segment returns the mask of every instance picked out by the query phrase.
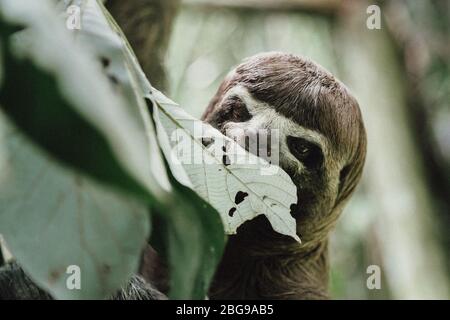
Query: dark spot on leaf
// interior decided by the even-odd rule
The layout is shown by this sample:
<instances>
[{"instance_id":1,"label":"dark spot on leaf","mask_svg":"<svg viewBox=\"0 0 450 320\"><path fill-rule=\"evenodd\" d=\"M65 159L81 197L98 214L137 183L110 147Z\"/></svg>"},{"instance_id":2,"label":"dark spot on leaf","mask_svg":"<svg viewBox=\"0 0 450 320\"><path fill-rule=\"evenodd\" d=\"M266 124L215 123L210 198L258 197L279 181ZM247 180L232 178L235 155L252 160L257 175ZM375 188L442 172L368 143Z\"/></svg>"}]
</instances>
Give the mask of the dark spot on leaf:
<instances>
[{"instance_id":1,"label":"dark spot on leaf","mask_svg":"<svg viewBox=\"0 0 450 320\"><path fill-rule=\"evenodd\" d=\"M295 216L297 212L297 205L298 204L294 203L292 205L291 203L290 210L290 214L295 217Z\"/></svg>"},{"instance_id":2,"label":"dark spot on leaf","mask_svg":"<svg viewBox=\"0 0 450 320\"><path fill-rule=\"evenodd\" d=\"M235 204L237 204L237 205L244 201L245 197L249 196L248 195L248 193L240 191L238 192L237 193L235 197Z\"/></svg>"},{"instance_id":3,"label":"dark spot on leaf","mask_svg":"<svg viewBox=\"0 0 450 320\"><path fill-rule=\"evenodd\" d=\"M207 147L213 143L214 143L214 139L210 137L202 137L202 143L204 147Z\"/></svg>"},{"instance_id":4,"label":"dark spot on leaf","mask_svg":"<svg viewBox=\"0 0 450 320\"><path fill-rule=\"evenodd\" d=\"M228 156L226 155L225 154L222 158L222 161L225 166L227 166L231 164L231 162Z\"/></svg>"},{"instance_id":5,"label":"dark spot on leaf","mask_svg":"<svg viewBox=\"0 0 450 320\"><path fill-rule=\"evenodd\" d=\"M235 208L237 207L234 207L230 209L228 214L229 214L230 217L233 217L234 214L237 209Z\"/></svg>"},{"instance_id":6,"label":"dark spot on leaf","mask_svg":"<svg viewBox=\"0 0 450 320\"><path fill-rule=\"evenodd\" d=\"M226 153L227 149L226 151L226 146L222 146L222 151Z\"/></svg>"},{"instance_id":7,"label":"dark spot on leaf","mask_svg":"<svg viewBox=\"0 0 450 320\"><path fill-rule=\"evenodd\" d=\"M108 77L110 80L114 85L118 85L119 84L119 80L117 79L118 78L112 75L109 75Z\"/></svg>"},{"instance_id":8,"label":"dark spot on leaf","mask_svg":"<svg viewBox=\"0 0 450 320\"><path fill-rule=\"evenodd\" d=\"M104 57L100 57L100 61L101 61L103 67L106 68L110 65L111 61L108 58Z\"/></svg>"},{"instance_id":9,"label":"dark spot on leaf","mask_svg":"<svg viewBox=\"0 0 450 320\"><path fill-rule=\"evenodd\" d=\"M154 106L152 101L148 98L145 98L145 101L148 109L151 115L153 115Z\"/></svg>"}]
</instances>

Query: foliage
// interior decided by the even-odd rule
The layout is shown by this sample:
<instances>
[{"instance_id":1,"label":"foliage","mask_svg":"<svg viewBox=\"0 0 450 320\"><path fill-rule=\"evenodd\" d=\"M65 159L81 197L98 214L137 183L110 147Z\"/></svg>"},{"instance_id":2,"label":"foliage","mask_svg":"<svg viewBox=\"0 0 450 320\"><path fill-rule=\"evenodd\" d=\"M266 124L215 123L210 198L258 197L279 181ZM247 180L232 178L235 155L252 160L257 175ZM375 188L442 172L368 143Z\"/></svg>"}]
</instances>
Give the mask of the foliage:
<instances>
[{"instance_id":1,"label":"foliage","mask_svg":"<svg viewBox=\"0 0 450 320\"><path fill-rule=\"evenodd\" d=\"M150 86L125 38L100 1L90 0L76 1L81 7L82 29L71 33L64 28L64 21L49 1L0 0L1 47L0 144L0 230L13 254L35 281L57 298L104 298L114 293L137 269L141 252L150 236L150 217L158 220L157 228L152 229L152 239L158 239L160 252L167 258L170 269L172 298L204 298L226 241L222 219L230 209L230 203L218 203L202 194L202 186L193 182L187 166L174 167L169 141L169 132L161 129L160 114L173 115L182 112L181 107L165 105L166 98ZM246 205L247 218L233 224L233 232L240 224L258 214L265 213L278 231L295 237L295 221L289 216L289 205L294 202L295 187L281 168L278 175L285 179L285 191L271 196L271 176L265 177ZM69 290L66 284L69 265L78 265L82 271L81 290ZM236 193L237 187L226 184L226 180L217 179L218 171L211 173L210 178L217 181L219 190ZM284 204L275 211L264 209L264 195L268 200ZM258 170L262 164L243 170ZM240 182L240 189L248 187L246 183ZM70 5L73 1L65 1L63 7ZM160 128L156 133L155 124Z\"/></svg>"}]
</instances>

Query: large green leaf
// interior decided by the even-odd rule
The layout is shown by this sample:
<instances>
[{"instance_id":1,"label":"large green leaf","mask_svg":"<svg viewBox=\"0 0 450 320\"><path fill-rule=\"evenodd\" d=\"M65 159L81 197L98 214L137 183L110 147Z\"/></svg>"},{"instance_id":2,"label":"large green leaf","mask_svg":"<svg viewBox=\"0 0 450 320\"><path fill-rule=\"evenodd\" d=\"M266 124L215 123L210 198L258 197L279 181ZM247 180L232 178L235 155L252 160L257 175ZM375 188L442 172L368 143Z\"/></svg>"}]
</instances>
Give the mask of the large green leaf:
<instances>
[{"instance_id":1,"label":"large green leaf","mask_svg":"<svg viewBox=\"0 0 450 320\"><path fill-rule=\"evenodd\" d=\"M155 217L153 240L160 240L151 243L158 245L159 252L163 254L168 261L171 273L169 296L174 299L204 299L217 266L221 258L226 239L220 217L213 207L197 195L192 189L181 184L170 174L174 194L177 200L173 202L171 207L163 214Z\"/></svg>"},{"instance_id":2,"label":"large green leaf","mask_svg":"<svg viewBox=\"0 0 450 320\"><path fill-rule=\"evenodd\" d=\"M3 66L0 99L1 156L0 161L0 230L14 255L37 283L47 289L57 298L102 298L114 292L137 270L141 251L149 234L149 219L146 206L156 197L164 198L169 185L164 183L162 167L152 166L145 126L138 112L129 108L126 97L114 91L99 64L95 63L83 48L74 45L63 24L51 10L48 2L11 1L1 0L0 5ZM70 265L78 265L81 271L81 290L69 290L65 283L69 275L65 272ZM17 38L11 37L12 32L23 27L28 27Z\"/></svg>"},{"instance_id":3,"label":"large green leaf","mask_svg":"<svg viewBox=\"0 0 450 320\"><path fill-rule=\"evenodd\" d=\"M216 211L193 192L181 185L169 174L174 185L170 186L156 143L155 130L144 101L144 92L140 90L147 81L124 38L117 37L121 32L98 1L77 1L82 4L83 29L75 37L82 49L73 45L74 38L64 33L65 40L58 39L61 26L53 20L50 14L45 15L36 8L35 16L29 12L20 12L19 16L25 16L25 25L33 25L22 37L27 45L19 51L28 59L19 59L6 48L7 60L6 67L16 71L17 84L10 81L10 76L2 91L9 106L7 116L35 143L63 163L112 186L151 202L162 223L155 233L160 233L171 268L171 298L203 298L223 250L225 239L220 219ZM0 230L4 233L13 252L35 279L58 297L73 297L82 298L104 296L130 273L128 269L113 274L117 280L109 287L109 277L93 278L110 252L115 259L111 241L118 239L120 243L133 244L144 234L136 225L132 226L128 215L122 215L117 224L123 227L118 235L106 227L100 228L97 224L99 214L105 211L112 214L120 209L130 211L132 203L126 199L129 205L115 210L108 207L126 197L117 193L111 196L116 201L102 201L99 208L93 205L79 206L81 213L69 206L58 212L52 209L58 202L51 195L57 192L64 179L79 182L79 175L51 160L49 168L52 177L62 168L64 177L45 180L39 190L49 190L38 197L25 201L31 181L23 180L12 193L0 189L0 206L4 206L6 212L0 219L5 221ZM53 255L51 243L61 239L75 244L70 249L75 250L84 263L86 255L93 257L90 264L81 264L90 281L82 286L84 292L67 292L61 282L50 277L56 265L66 265L66 255ZM42 224L54 226L53 222L60 218L62 227L52 229L38 246L49 246L49 250L33 247L30 253L28 242L24 242L25 230L30 229L31 239L41 236L42 225L34 223L36 219L42 219ZM103 80L98 77L99 65L92 64L93 56L105 64L104 71L115 86L105 88ZM39 104L32 112L44 114L39 118L29 117L26 122L20 117L16 108L23 108ZM92 182L94 188L109 188L90 181L83 185L67 183L67 193L79 194ZM79 158L72 158L78 135L88 147ZM21 162L31 177L39 173L31 156ZM19 89L28 88L32 94L30 100L23 97L14 100L14 92ZM22 137L20 145L29 145L37 153L46 158L45 164L50 160L41 150ZM70 67L65 66L63 57L58 53L38 51L45 48L62 50ZM136 253L128 258L122 256L124 264L135 266ZM25 3L2 0L0 4L8 4L15 10ZM25 202L28 208L39 207L25 212L23 220L14 219L15 215L21 214ZM109 89L110 105L101 104L107 100L101 93ZM50 31L40 22L44 16L54 30ZM91 220L74 221L73 216L92 216ZM49 103L57 106L51 110L58 115L45 114ZM119 118L112 115L118 109L124 123L115 121ZM146 169L145 158L150 166L145 177L139 169ZM71 48L80 59L70 53L64 52L64 48ZM122 238L125 233L136 233L128 240ZM67 134L62 133L67 127L78 129ZM44 117L52 130L41 125ZM99 158L94 151L109 153ZM9 181L6 177L5 183L17 182L14 175ZM25 82L24 72L33 76ZM137 167L135 156L143 161ZM122 171L118 173L108 172L112 168ZM144 130L135 126L142 121ZM57 121L61 118L66 121L63 126ZM160 200L155 202L149 190ZM85 230L96 230L95 236ZM77 262L79 256L71 254ZM89 187L89 194L96 193ZM20 157L26 152L17 152ZM145 145L139 143L146 138ZM79 205L79 201L68 202ZM35 262L40 254L43 258ZM122 136L133 137L134 141ZM87 137L95 140L86 142ZM109 16L107 24L104 15ZM56 44L54 38L63 45ZM122 98L126 103L118 103ZM104 163L108 158L112 163ZM106 250L98 251L99 246ZM44 30L46 35L38 34ZM101 290L93 290L99 286Z\"/></svg>"},{"instance_id":4,"label":"large green leaf","mask_svg":"<svg viewBox=\"0 0 450 320\"><path fill-rule=\"evenodd\" d=\"M145 244L149 231L150 224L146 206L132 198L94 181L60 164L32 143L0 111L0 232L4 235L9 247L22 266L39 285L48 290L54 297L62 299L78 299L101 298L113 293L137 270L141 251ZM81 290L69 290L66 283L70 275L66 272L71 265L79 266L81 271Z\"/></svg>"},{"instance_id":5,"label":"large green leaf","mask_svg":"<svg viewBox=\"0 0 450 320\"><path fill-rule=\"evenodd\" d=\"M59 159L96 178L143 197L147 199L150 190L155 195L164 195L164 189L170 188L161 172L162 164L161 159L153 155L149 157L149 152L157 150L157 145L150 145L146 135L146 130L138 108L134 108L138 97L120 90L127 85L126 79L130 78L124 67L121 71L118 88L113 88L101 68L100 63L96 63L82 46L76 45L60 19L56 18L47 1L40 3L24 1L1 0L0 4L5 18L14 21L16 25L23 25L28 28L11 44L4 28L3 33L5 52L4 82L0 100L2 107L11 119L35 141ZM41 81L39 72L53 79L47 81ZM61 95L57 96L52 94L52 87L56 88ZM114 51L112 46L111 51L115 54L120 51L120 47ZM28 94L17 95L22 91Z\"/></svg>"}]
</instances>

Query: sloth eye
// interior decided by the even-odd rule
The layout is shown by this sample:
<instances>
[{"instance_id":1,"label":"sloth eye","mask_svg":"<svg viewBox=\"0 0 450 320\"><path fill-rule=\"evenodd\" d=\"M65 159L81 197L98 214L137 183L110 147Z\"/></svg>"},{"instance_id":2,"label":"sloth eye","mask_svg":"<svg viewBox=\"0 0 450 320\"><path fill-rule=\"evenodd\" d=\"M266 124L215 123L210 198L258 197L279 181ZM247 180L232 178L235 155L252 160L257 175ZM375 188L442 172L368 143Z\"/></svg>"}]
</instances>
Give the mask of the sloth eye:
<instances>
[{"instance_id":1,"label":"sloth eye","mask_svg":"<svg viewBox=\"0 0 450 320\"><path fill-rule=\"evenodd\" d=\"M302 147L301 148L299 151L299 152L301 155L305 155L310 152L310 148L306 146Z\"/></svg>"},{"instance_id":2,"label":"sloth eye","mask_svg":"<svg viewBox=\"0 0 450 320\"><path fill-rule=\"evenodd\" d=\"M320 167L323 163L323 154L321 149L318 145L307 140L299 137L287 136L287 144L290 151L294 156L308 168L316 168Z\"/></svg>"}]
</instances>

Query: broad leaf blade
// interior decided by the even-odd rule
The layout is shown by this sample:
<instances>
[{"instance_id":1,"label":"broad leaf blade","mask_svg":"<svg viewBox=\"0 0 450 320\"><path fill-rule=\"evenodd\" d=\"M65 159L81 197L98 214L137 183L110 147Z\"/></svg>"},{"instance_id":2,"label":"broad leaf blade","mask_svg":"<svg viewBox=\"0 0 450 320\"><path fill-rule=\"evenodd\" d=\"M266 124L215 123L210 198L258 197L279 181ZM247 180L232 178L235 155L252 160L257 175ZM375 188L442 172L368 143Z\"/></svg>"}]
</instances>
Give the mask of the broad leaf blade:
<instances>
[{"instance_id":1,"label":"broad leaf blade","mask_svg":"<svg viewBox=\"0 0 450 320\"><path fill-rule=\"evenodd\" d=\"M132 198L96 182L61 165L33 144L0 112L0 232L4 235L10 249L24 268L38 284L49 291L54 297L62 299L94 299L103 298L114 293L137 269L140 259L140 254L149 232L150 222L146 206ZM81 271L81 290L70 290L65 284L71 274L65 273L70 265L79 266Z\"/></svg>"},{"instance_id":2,"label":"broad leaf blade","mask_svg":"<svg viewBox=\"0 0 450 320\"><path fill-rule=\"evenodd\" d=\"M164 214L160 215L163 219L159 221L153 232L166 246L163 250L168 261L171 272L170 291L169 296L173 299L204 299L217 266L222 256L226 240L221 219L215 209L202 199L191 189L179 183L172 175L171 180L176 200Z\"/></svg>"},{"instance_id":3,"label":"broad leaf blade","mask_svg":"<svg viewBox=\"0 0 450 320\"><path fill-rule=\"evenodd\" d=\"M167 174L170 179L172 201L156 208L153 213L158 214L158 223L155 227L153 233L158 235L165 249L165 256L170 267L170 297L176 299L203 299L205 296L216 267L220 260L225 243L225 238L221 221L217 211L190 189L179 183L179 181L189 184L187 176L182 167L175 169L171 167ZM139 94L138 104L141 115L144 120L149 139L156 139L153 120L144 101L145 93L152 89L140 67L135 56L120 29L109 15L104 7L97 2L91 0L87 0L86 10L90 14L84 13L83 18L88 16L92 18L84 20L83 29L79 32L80 38L93 44L92 49L97 54L108 58L110 62L109 74L117 77L120 69L120 62L125 62L126 68L133 76L133 92ZM103 37L109 30L116 37L120 35L120 48L124 56L123 60L113 58L119 55L108 49L107 41L111 36ZM158 135L159 147L165 149L170 148L170 143ZM93 17L102 15L102 12L106 17L110 26L105 25L105 20ZM153 106L150 101L147 101L151 110ZM160 171L163 176L166 169Z\"/></svg>"},{"instance_id":4,"label":"broad leaf blade","mask_svg":"<svg viewBox=\"0 0 450 320\"><path fill-rule=\"evenodd\" d=\"M288 235L301 242L296 233L296 222L290 213L290 207L297 202L296 187L289 176L280 168L269 164L262 159L242 149L236 142L225 136L209 125L195 119L174 103L157 91L153 90L153 95L149 95L159 107L154 117L158 128L164 128L166 134L171 142L173 149L180 148L193 151L186 159L177 159L175 153L165 150L166 158L170 159L172 163L180 161L187 173L195 191L213 206L221 215L225 228L226 233L233 234L241 224L260 214L264 214L270 222L274 230L282 234ZM207 147L202 144L202 138L212 138L212 143ZM227 166L223 161L225 156L231 163ZM271 175L261 175L264 170ZM159 129L158 135L165 134ZM226 151L222 148L227 144Z\"/></svg>"},{"instance_id":5,"label":"broad leaf blade","mask_svg":"<svg viewBox=\"0 0 450 320\"><path fill-rule=\"evenodd\" d=\"M141 252L149 233L149 219L146 207L156 197L166 197L166 188L155 178L149 163L148 143L142 119L132 114L122 96L112 91L109 83L97 64L84 51L72 43L63 26L49 8L48 2L10 1L0 0L2 20L6 15L11 24L1 20L1 33L3 64L3 79L0 97L0 123L2 146L0 161L0 229L14 255L37 283L48 290L57 298L102 298L115 292L137 269ZM81 267L81 290L69 290L65 283L70 275L65 273L69 264ZM12 50L10 33L17 25L30 27L23 36L27 46ZM100 184L78 173L83 173L106 184ZM144 201L136 202L136 197Z\"/></svg>"},{"instance_id":6,"label":"broad leaf blade","mask_svg":"<svg viewBox=\"0 0 450 320\"><path fill-rule=\"evenodd\" d=\"M130 100L120 93L114 91L102 72L100 64L95 62L82 46L76 46L61 21L57 19L46 1L24 5L22 1L2 0L3 14L10 20L28 27L21 39L20 46L11 46L9 36L4 34L5 48L5 79L1 96L2 107L8 114L30 137L59 159L95 178L146 198L149 192L163 197L168 186L161 183L162 179L154 178L160 173L152 171L151 160L148 155L149 144L145 134L145 127L137 109L126 105ZM59 92L59 96L53 96L47 87L35 88L41 84L32 76L41 72L54 78L54 85ZM28 90L26 95L18 95L17 92ZM19 76L22 74L29 74L30 78ZM81 140L89 143L79 144Z\"/></svg>"}]
</instances>

